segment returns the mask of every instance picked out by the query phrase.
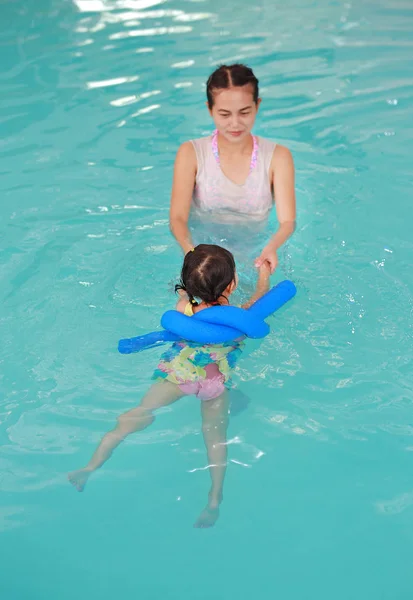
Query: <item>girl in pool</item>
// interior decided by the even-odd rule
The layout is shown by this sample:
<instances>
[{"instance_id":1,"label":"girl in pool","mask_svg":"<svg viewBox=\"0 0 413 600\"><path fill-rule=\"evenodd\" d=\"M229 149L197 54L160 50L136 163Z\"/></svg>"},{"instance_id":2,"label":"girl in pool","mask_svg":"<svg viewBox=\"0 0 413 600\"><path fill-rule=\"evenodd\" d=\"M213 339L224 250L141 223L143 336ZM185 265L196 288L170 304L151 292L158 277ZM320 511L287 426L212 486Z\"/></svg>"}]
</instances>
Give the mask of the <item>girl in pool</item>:
<instances>
[{"instance_id":1,"label":"girl in pool","mask_svg":"<svg viewBox=\"0 0 413 600\"><path fill-rule=\"evenodd\" d=\"M269 140L251 134L260 104L258 81L251 69L242 64L222 65L210 75L206 88L208 109L216 128L212 135L183 143L178 150L175 162L170 211L170 228L185 254L193 246L188 224L190 212L204 222L225 223L239 230L242 224L266 224L274 198L279 225L278 229L261 251L254 264L259 267L267 260L273 273L278 261L277 251L293 233L296 219L293 159L288 149Z\"/></svg>"},{"instance_id":2,"label":"girl in pool","mask_svg":"<svg viewBox=\"0 0 413 600\"><path fill-rule=\"evenodd\" d=\"M79 492L83 490L90 475L104 464L118 445L131 433L144 430L154 421L153 412L157 409L169 405L185 395L195 395L201 400L202 430L206 447L211 478L211 486L207 504L195 524L196 528L213 526L219 515L219 507L223 497L223 487L227 455L226 435L228 420L228 389L231 385L231 371L241 352L242 338L228 343L201 346L195 343L177 342L161 356L159 364L152 378L157 380L142 399L139 406L121 415L115 428L105 435L86 467L69 474L69 479ZM215 305L229 305L231 296L238 284L234 258L230 252L220 246L203 244L191 249L185 256L181 274L181 282L175 289L181 293L176 309L188 316L192 316L198 312ZM269 290L270 265L265 260L259 269L255 292L243 307L247 308Z\"/></svg>"}]
</instances>

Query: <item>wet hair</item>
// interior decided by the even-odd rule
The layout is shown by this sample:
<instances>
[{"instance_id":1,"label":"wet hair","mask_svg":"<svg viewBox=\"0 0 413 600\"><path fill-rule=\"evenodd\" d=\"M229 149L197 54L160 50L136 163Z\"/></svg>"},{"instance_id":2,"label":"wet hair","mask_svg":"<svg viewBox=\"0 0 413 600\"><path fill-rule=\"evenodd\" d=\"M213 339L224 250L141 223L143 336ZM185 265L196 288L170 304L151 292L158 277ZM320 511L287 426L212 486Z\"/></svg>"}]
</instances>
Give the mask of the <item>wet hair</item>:
<instances>
[{"instance_id":1,"label":"wet hair","mask_svg":"<svg viewBox=\"0 0 413 600\"><path fill-rule=\"evenodd\" d=\"M224 89L228 89L232 87L240 87L251 84L253 88L253 97L255 104L257 104L259 93L259 84L258 80L251 69L245 65L236 63L238 64L226 65L222 65L211 74L207 82L206 89L208 104L209 108L212 109L214 102L213 94L215 90Z\"/></svg>"},{"instance_id":2,"label":"wet hair","mask_svg":"<svg viewBox=\"0 0 413 600\"><path fill-rule=\"evenodd\" d=\"M197 304L196 297L208 304L212 304L217 303L225 290L235 279L235 263L233 255L227 250L217 245L205 244L200 244L186 254L181 273L180 283L175 286L175 292L182 290L187 294L189 299L192 304Z\"/></svg>"}]
</instances>

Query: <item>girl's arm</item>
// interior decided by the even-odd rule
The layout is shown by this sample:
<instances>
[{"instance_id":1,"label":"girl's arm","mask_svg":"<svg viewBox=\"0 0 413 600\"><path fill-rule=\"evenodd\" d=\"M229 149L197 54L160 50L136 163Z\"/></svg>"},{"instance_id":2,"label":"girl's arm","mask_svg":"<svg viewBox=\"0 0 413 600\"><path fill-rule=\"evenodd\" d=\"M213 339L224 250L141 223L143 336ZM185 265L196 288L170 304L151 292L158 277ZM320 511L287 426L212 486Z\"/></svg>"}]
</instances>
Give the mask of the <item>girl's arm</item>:
<instances>
[{"instance_id":1,"label":"girl's arm","mask_svg":"<svg viewBox=\"0 0 413 600\"><path fill-rule=\"evenodd\" d=\"M265 261L269 261L272 274L278 264L277 250L285 243L295 230L296 210L294 164L293 159L290 151L285 146L277 146L274 151L272 162L272 179L277 216L279 224L279 228L262 251L260 256L256 260L256 266L258 267Z\"/></svg>"},{"instance_id":2,"label":"girl's arm","mask_svg":"<svg viewBox=\"0 0 413 600\"><path fill-rule=\"evenodd\" d=\"M269 280L271 272L271 268L269 263L266 260L259 268L258 278L255 292L247 302L242 305L242 308L247 309L253 304L267 292L269 291Z\"/></svg>"},{"instance_id":3,"label":"girl's arm","mask_svg":"<svg viewBox=\"0 0 413 600\"><path fill-rule=\"evenodd\" d=\"M188 228L188 221L195 182L197 169L197 161L194 147L191 142L185 142L179 147L175 160L172 190L170 205L170 228L172 233L185 254L192 249L193 245Z\"/></svg>"}]
</instances>

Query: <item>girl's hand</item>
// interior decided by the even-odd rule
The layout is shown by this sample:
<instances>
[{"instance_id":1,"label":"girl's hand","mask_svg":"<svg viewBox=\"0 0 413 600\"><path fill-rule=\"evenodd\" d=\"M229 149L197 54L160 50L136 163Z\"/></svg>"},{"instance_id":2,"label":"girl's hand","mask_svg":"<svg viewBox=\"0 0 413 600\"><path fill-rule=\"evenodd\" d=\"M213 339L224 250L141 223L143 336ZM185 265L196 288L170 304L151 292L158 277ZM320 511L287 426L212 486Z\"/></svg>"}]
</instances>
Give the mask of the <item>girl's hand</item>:
<instances>
[{"instance_id":1,"label":"girl's hand","mask_svg":"<svg viewBox=\"0 0 413 600\"><path fill-rule=\"evenodd\" d=\"M253 303L263 296L265 293L269 291L271 269L270 265L268 261L264 261L258 269L258 276L254 294L250 298L250 299L243 304L241 308L247 309L251 307Z\"/></svg>"},{"instance_id":2,"label":"girl's hand","mask_svg":"<svg viewBox=\"0 0 413 600\"><path fill-rule=\"evenodd\" d=\"M271 267L270 263L266 260L265 260L258 269L259 271L259 278L262 282L268 280L271 274Z\"/></svg>"},{"instance_id":3,"label":"girl's hand","mask_svg":"<svg viewBox=\"0 0 413 600\"><path fill-rule=\"evenodd\" d=\"M259 268L268 261L270 268L270 273L273 274L278 264L278 258L277 253L275 248L269 245L267 245L263 250L261 254L255 261L255 267Z\"/></svg>"},{"instance_id":4,"label":"girl's hand","mask_svg":"<svg viewBox=\"0 0 413 600\"><path fill-rule=\"evenodd\" d=\"M262 294L268 291L270 285L269 281L271 273L271 269L270 265L268 261L264 261L260 267L259 266L259 271L257 285L257 291Z\"/></svg>"}]
</instances>

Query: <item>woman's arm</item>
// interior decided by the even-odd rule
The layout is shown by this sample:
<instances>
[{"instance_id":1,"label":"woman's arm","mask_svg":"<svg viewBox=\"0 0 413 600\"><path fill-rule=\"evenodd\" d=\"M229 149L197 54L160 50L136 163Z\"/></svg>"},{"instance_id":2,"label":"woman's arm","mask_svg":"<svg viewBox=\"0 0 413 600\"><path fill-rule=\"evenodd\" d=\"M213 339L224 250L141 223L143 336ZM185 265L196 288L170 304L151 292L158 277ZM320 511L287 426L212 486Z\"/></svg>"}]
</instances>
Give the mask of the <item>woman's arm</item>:
<instances>
[{"instance_id":1,"label":"woman's arm","mask_svg":"<svg viewBox=\"0 0 413 600\"><path fill-rule=\"evenodd\" d=\"M179 147L175 160L173 181L170 208L170 229L185 254L194 246L188 229L188 221L196 175L197 167L197 161L194 147L191 142L185 142Z\"/></svg>"},{"instance_id":2,"label":"woman's arm","mask_svg":"<svg viewBox=\"0 0 413 600\"><path fill-rule=\"evenodd\" d=\"M247 309L253 304L267 292L269 291L269 280L271 272L271 268L269 262L265 260L259 268L258 278L255 291L248 301L241 306L241 308Z\"/></svg>"},{"instance_id":3,"label":"woman's arm","mask_svg":"<svg viewBox=\"0 0 413 600\"><path fill-rule=\"evenodd\" d=\"M277 250L285 243L295 230L296 211L295 188L294 162L290 151L285 146L277 146L274 151L272 162L272 178L277 216L279 224L279 228L269 241L256 261L256 266L259 266L266 260L271 264L271 272L273 273L278 263Z\"/></svg>"}]
</instances>

